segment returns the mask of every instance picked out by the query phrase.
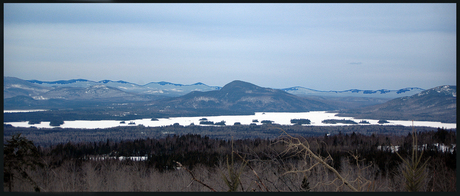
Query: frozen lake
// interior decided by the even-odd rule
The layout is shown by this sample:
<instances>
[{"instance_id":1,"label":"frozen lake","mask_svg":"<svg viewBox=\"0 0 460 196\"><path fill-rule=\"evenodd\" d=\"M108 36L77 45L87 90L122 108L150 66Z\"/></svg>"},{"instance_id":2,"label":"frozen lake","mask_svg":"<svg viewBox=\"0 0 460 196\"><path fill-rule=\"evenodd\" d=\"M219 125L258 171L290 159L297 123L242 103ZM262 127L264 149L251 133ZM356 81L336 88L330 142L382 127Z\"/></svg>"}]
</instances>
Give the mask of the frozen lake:
<instances>
[{"instance_id":1,"label":"frozen lake","mask_svg":"<svg viewBox=\"0 0 460 196\"><path fill-rule=\"evenodd\" d=\"M368 121L370 124L359 124L362 125L378 125L378 120L370 119L355 119L351 117L340 117L334 116L338 113L328 113L324 111L314 111L312 112L264 112L266 113L258 112L253 115L240 115L218 116L181 117L162 118L158 118L158 121L151 121L151 119L138 119L129 121L125 121L125 124L120 124L121 120L99 120L95 121L87 120L65 121L61 128L85 128L89 129L100 128L107 128L119 126L136 126L141 125L148 127L153 127L168 126L177 123L183 126L187 126L193 123L195 125L199 125L200 119L205 118L209 121L213 121L214 123L224 121L227 126L231 126L236 122L246 125L252 124L254 119L259 121L254 124L261 125L263 120L269 120L276 124L287 125L294 125L289 121L292 119L309 119L312 124L303 126L339 126L348 125L339 123L335 124L325 124L321 122L326 119L352 120L358 123L363 120ZM416 126L422 126L438 128L445 128L449 129L456 128L456 123L446 123L426 121L413 121L415 127ZM28 127L33 126L39 128L52 128L47 121L44 121L39 124L29 125L27 121L23 122L4 122L4 124L10 124L16 127ZM387 119L388 123L382 125L397 125L410 126L412 125L412 121L392 120ZM202 126L218 126L216 125L200 125ZM133 121L136 124L128 124Z\"/></svg>"},{"instance_id":2,"label":"frozen lake","mask_svg":"<svg viewBox=\"0 0 460 196\"><path fill-rule=\"evenodd\" d=\"M31 112L44 111L48 111L44 109L36 109L34 110L4 110L4 113L12 113L27 112Z\"/></svg>"}]
</instances>

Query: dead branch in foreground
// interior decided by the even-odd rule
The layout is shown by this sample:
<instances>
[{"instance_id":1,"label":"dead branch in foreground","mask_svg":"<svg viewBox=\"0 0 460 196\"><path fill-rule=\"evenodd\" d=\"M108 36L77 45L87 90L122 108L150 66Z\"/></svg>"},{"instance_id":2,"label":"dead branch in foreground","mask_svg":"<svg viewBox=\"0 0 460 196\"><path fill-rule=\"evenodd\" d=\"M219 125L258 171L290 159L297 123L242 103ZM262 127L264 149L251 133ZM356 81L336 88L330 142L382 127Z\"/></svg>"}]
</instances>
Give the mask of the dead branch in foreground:
<instances>
[{"instance_id":1,"label":"dead branch in foreground","mask_svg":"<svg viewBox=\"0 0 460 196\"><path fill-rule=\"evenodd\" d=\"M305 156L309 156L315 159L316 160L325 167L331 171L336 175L338 179L342 181L342 183L349 187L352 191L358 192L359 190L352 186L345 178L341 176L337 170L336 170L325 161L321 156L317 155L313 152L311 150L308 145L301 142L300 139L293 137L284 131L283 129L275 127L275 128L279 129L283 132L292 140L289 141L285 141L288 146L288 147L286 151L293 149L300 149L300 151L305 151ZM282 175L284 175L290 173L298 173L305 172L308 170L305 170L301 171L289 171ZM312 166L309 170L313 168ZM316 166L317 164L313 165Z\"/></svg>"},{"instance_id":2,"label":"dead branch in foreground","mask_svg":"<svg viewBox=\"0 0 460 196\"><path fill-rule=\"evenodd\" d=\"M197 179L192 172L185 167L180 163L176 161L174 162L180 167L186 170L191 175L193 180L196 181L204 186L208 188L214 192L218 192L217 191L208 185Z\"/></svg>"}]
</instances>

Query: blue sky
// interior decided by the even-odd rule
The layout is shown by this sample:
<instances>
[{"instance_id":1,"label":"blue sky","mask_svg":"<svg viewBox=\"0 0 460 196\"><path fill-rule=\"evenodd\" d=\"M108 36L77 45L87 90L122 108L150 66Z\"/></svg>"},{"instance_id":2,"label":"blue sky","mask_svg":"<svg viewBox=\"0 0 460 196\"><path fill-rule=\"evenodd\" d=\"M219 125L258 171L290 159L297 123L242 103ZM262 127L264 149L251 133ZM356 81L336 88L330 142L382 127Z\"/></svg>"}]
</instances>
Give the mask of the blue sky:
<instances>
[{"instance_id":1,"label":"blue sky","mask_svg":"<svg viewBox=\"0 0 460 196\"><path fill-rule=\"evenodd\" d=\"M185 84L200 82L214 86L222 86L234 80L243 80L263 87L282 88L300 86L321 90L374 89L398 89L408 87L430 88L447 84L456 85L456 4L450 4L11 4L5 3L4 8L4 76L51 81L82 78L97 81L106 79L126 81L141 84L163 81Z\"/></svg>"}]
</instances>

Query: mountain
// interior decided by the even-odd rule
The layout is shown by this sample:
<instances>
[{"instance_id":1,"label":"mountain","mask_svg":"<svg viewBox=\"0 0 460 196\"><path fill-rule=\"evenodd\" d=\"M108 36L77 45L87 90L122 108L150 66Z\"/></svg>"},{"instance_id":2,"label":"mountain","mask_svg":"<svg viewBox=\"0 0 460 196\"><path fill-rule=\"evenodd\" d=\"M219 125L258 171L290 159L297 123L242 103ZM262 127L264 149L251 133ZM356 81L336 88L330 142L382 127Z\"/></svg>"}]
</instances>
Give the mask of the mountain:
<instances>
[{"instance_id":1,"label":"mountain","mask_svg":"<svg viewBox=\"0 0 460 196\"><path fill-rule=\"evenodd\" d=\"M157 95L175 97L183 95L193 91L206 91L217 90L221 88L214 86L209 86L199 82L194 84L190 85L177 84L163 81L159 82L152 82L144 85L140 85L124 81L120 81L102 80L97 82L84 79L73 79L71 80L63 80L47 82L36 80L28 80L28 82L39 85L45 87L83 87L83 88L102 84L108 87L112 87L117 88L126 92L141 94Z\"/></svg>"},{"instance_id":2,"label":"mountain","mask_svg":"<svg viewBox=\"0 0 460 196\"><path fill-rule=\"evenodd\" d=\"M107 86L117 88L124 91L134 93L143 94L160 95L174 97L182 96L193 91L209 91L222 89L218 86L209 86L200 82L189 85L179 84L164 81L158 82L151 82L144 85L140 85L124 81L120 81L102 80L97 82L84 79L73 79L69 80L62 80L49 82L36 80L27 80L31 83L37 84L43 87L88 87L103 84ZM425 89L414 87L405 88L396 90L379 89L381 90L368 90L352 89L341 91L324 91L316 90L299 86L280 89L291 94L302 96L315 96L331 98L332 97L337 97L341 98L346 97L356 97L390 99L406 96L410 96L421 92Z\"/></svg>"},{"instance_id":3,"label":"mountain","mask_svg":"<svg viewBox=\"0 0 460 196\"><path fill-rule=\"evenodd\" d=\"M396 90L364 90L354 89L343 91L319 91L298 86L290 88L280 89L263 88L243 81L234 81L222 87L206 85L200 82L189 85L177 84L163 81L159 82L153 82L143 85L122 81L102 80L98 82L84 79L77 79L53 81L25 80L12 77L4 77L4 105L11 109L22 104L22 107L60 104L64 107L72 101L100 102L135 102L144 101L148 102L171 97L154 103L158 105L158 110L164 110L163 105L169 106L168 108L180 108L184 111L188 109L197 110L248 111L295 111L328 110L349 109L382 104L394 98L421 93L423 89L417 88L407 88ZM27 97L41 102L30 101ZM78 105L82 103L72 105Z\"/></svg>"},{"instance_id":4,"label":"mountain","mask_svg":"<svg viewBox=\"0 0 460 196\"><path fill-rule=\"evenodd\" d=\"M36 80L28 80L29 82L39 84L43 84L47 85L45 84L54 85L60 85L76 83L88 82L92 82L91 81L84 79L72 79L70 80L62 80L49 82Z\"/></svg>"},{"instance_id":5,"label":"mountain","mask_svg":"<svg viewBox=\"0 0 460 196\"><path fill-rule=\"evenodd\" d=\"M17 96L36 96L42 93L44 93L52 89L53 88L46 87L32 83L26 81L15 77L4 77L4 99L9 98L11 98Z\"/></svg>"},{"instance_id":6,"label":"mountain","mask_svg":"<svg viewBox=\"0 0 460 196\"><path fill-rule=\"evenodd\" d=\"M301 87L296 87L285 89L276 89L261 87L247 82L236 80L222 87L210 86L200 83L189 85L176 84L167 82L153 82L143 85L139 85L123 81L102 80L98 82L82 79L63 80L51 82L46 82L35 80L28 81L13 77L4 77L4 109L39 109L58 108L65 109L86 108L110 110L112 115L123 115L128 111L135 114L156 115L165 115L228 114L259 112L295 112L340 110L338 116L349 116L360 118L396 120L417 120L451 122L456 122L456 86L447 85L425 90L418 88L407 88L396 90L361 90L355 89L344 91L318 91ZM403 96L398 98L390 98L395 96Z\"/></svg>"},{"instance_id":7,"label":"mountain","mask_svg":"<svg viewBox=\"0 0 460 196\"><path fill-rule=\"evenodd\" d=\"M147 101L151 100L151 98L141 95L125 92L116 88L103 85L96 85L85 88L75 87L57 87L51 90L41 94L38 96L33 96L34 99L39 100L57 99L72 100L99 100L122 101Z\"/></svg>"},{"instance_id":8,"label":"mountain","mask_svg":"<svg viewBox=\"0 0 460 196\"><path fill-rule=\"evenodd\" d=\"M201 91L203 92L208 91L217 90L221 89L221 87L213 86L209 86L200 82L191 85L187 85L177 84L166 82L152 82L142 86L146 89L142 93L151 94L159 94L176 97L184 95L193 91Z\"/></svg>"},{"instance_id":9,"label":"mountain","mask_svg":"<svg viewBox=\"0 0 460 196\"><path fill-rule=\"evenodd\" d=\"M163 106L166 108L178 110L212 110L216 109L222 111L255 112L265 111L266 112L296 112L316 110L332 110L336 108L322 101L299 97L288 93L284 91L275 89L260 87L244 81L235 80L235 81L229 83L219 90L203 92L194 91L183 96L179 97L160 100L155 101L152 105Z\"/></svg>"},{"instance_id":10,"label":"mountain","mask_svg":"<svg viewBox=\"0 0 460 196\"><path fill-rule=\"evenodd\" d=\"M160 95L172 97L176 97L184 95L193 91L201 91L203 92L222 89L218 86L209 86L200 82L194 84L188 85L172 83L163 81L159 82L151 82L144 85L140 85L124 81L120 81L102 80L97 82L84 79L72 79L70 80L48 81L28 80L28 82L44 87L88 87L103 84L107 86L117 88L126 92L141 94ZM353 89L341 91L324 91L316 90L299 86L294 87L279 89L292 94L305 97L310 97L315 96L319 97L332 98L338 97L339 98L349 97L376 98L389 100L394 98L413 95L421 92L425 89L414 87L405 88L396 90L379 89L381 90L367 90Z\"/></svg>"},{"instance_id":11,"label":"mountain","mask_svg":"<svg viewBox=\"0 0 460 196\"><path fill-rule=\"evenodd\" d=\"M366 118L394 120L412 120L435 121L439 121L449 123L456 123L456 86L452 85L445 85L426 90L414 95L393 99L385 103L357 109L350 109L341 111L339 116L351 116L357 118Z\"/></svg>"},{"instance_id":12,"label":"mountain","mask_svg":"<svg viewBox=\"0 0 460 196\"><path fill-rule=\"evenodd\" d=\"M310 96L333 97L358 97L381 98L389 98L389 99L406 96L410 96L421 92L425 89L414 87L405 88L397 90L389 90L385 89L375 90L365 90L353 89L341 91L321 91L298 86L294 87L281 89L289 93L300 96Z\"/></svg>"},{"instance_id":13,"label":"mountain","mask_svg":"<svg viewBox=\"0 0 460 196\"><path fill-rule=\"evenodd\" d=\"M31 82L13 77L4 77L4 109L30 109L37 108L41 109L50 108L72 108L91 105L97 105L97 103L131 102L148 101L163 98L165 96L132 93L123 91L117 88L107 86L100 83L81 79L61 81L51 82L45 82L37 81ZM81 86L83 87L68 87L66 86ZM107 83L109 81L103 81Z\"/></svg>"}]
</instances>

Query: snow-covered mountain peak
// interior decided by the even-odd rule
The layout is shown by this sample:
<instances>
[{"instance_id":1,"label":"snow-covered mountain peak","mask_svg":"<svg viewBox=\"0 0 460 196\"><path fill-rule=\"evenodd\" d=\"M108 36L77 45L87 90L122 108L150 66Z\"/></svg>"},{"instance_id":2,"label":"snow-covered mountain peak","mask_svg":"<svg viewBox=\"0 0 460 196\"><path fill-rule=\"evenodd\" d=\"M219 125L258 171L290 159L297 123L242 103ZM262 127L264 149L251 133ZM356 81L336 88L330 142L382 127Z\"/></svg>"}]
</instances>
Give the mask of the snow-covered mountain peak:
<instances>
[{"instance_id":1,"label":"snow-covered mountain peak","mask_svg":"<svg viewBox=\"0 0 460 196\"><path fill-rule=\"evenodd\" d=\"M456 86L452 85L442 85L444 86L440 86L418 93L417 95L419 96L430 95L438 95L449 96L456 97Z\"/></svg>"}]
</instances>

